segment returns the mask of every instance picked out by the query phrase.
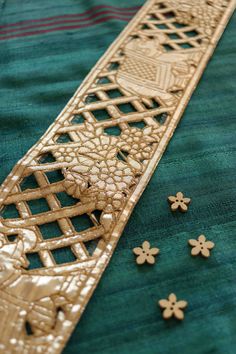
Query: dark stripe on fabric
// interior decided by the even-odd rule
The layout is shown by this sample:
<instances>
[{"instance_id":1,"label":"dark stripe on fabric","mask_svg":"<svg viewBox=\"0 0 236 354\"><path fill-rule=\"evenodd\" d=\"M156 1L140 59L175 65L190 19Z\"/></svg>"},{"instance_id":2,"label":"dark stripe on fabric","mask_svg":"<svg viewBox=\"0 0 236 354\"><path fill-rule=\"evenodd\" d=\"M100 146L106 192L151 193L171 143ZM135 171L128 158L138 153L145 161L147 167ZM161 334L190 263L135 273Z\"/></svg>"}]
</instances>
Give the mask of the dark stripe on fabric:
<instances>
[{"instance_id":1,"label":"dark stripe on fabric","mask_svg":"<svg viewBox=\"0 0 236 354\"><path fill-rule=\"evenodd\" d=\"M140 7L141 6L135 6L131 7L121 8L116 7L107 5L99 5L97 6L91 7L90 9L82 13L74 14L67 14L49 17L38 19L33 19L16 22L3 25L0 26L0 28L4 28L16 26L20 26L26 24L41 22L52 21L57 19L72 18L83 17L91 13L94 14L94 12L105 9L110 9L110 12L121 14L125 12L133 12L137 11Z\"/></svg>"},{"instance_id":2,"label":"dark stripe on fabric","mask_svg":"<svg viewBox=\"0 0 236 354\"><path fill-rule=\"evenodd\" d=\"M19 33L7 36L0 37L0 41L11 39L19 37L23 37L36 35L49 33L51 32L55 32L67 30L71 30L83 28L88 27L106 22L114 19L128 22L132 17L132 15L129 16L127 15L124 17L112 15L106 17L100 18L96 20L91 21L88 23L77 25L63 26L51 28L49 29L32 31Z\"/></svg>"},{"instance_id":3,"label":"dark stripe on fabric","mask_svg":"<svg viewBox=\"0 0 236 354\"><path fill-rule=\"evenodd\" d=\"M77 23L84 22L94 22L93 19L101 16L102 15L108 15L113 14L118 17L121 18L126 17L124 18L129 18L136 12L129 13L125 12L122 14L116 14L116 12L108 10L107 10L96 13L95 13L87 17L80 19L73 19L57 21L49 23L38 24L19 28L8 29L3 31L0 31L0 35L5 34L17 32L22 32L26 30L31 29L43 27L47 27L54 26L61 24Z\"/></svg>"}]
</instances>

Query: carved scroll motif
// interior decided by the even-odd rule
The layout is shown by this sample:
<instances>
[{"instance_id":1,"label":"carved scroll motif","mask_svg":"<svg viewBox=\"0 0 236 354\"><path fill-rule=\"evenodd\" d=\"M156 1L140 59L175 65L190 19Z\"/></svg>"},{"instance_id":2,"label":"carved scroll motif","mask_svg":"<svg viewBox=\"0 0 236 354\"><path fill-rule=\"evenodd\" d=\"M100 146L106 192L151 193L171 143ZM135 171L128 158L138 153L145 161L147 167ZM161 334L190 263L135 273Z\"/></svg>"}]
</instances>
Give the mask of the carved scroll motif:
<instances>
[{"instance_id":1,"label":"carved scroll motif","mask_svg":"<svg viewBox=\"0 0 236 354\"><path fill-rule=\"evenodd\" d=\"M0 231L0 328L1 332L0 352L6 354L60 353L75 325L79 319L111 256L118 240L133 208L141 195L171 136L215 46L235 6L235 2L228 0L167 0L163 1L149 0L98 63L54 123L47 132L16 166L3 184L0 195L1 208Z\"/></svg>"}]
</instances>

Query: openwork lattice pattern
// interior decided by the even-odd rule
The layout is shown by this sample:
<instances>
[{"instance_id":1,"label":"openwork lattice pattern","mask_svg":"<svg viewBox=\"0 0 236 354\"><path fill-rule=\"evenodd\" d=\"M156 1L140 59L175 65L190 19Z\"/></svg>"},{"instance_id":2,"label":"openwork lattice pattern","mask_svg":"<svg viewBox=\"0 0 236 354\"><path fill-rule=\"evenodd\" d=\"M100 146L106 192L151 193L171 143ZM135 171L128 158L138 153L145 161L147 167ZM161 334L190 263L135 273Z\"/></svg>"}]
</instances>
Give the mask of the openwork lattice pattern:
<instances>
[{"instance_id":1,"label":"openwork lattice pattern","mask_svg":"<svg viewBox=\"0 0 236 354\"><path fill-rule=\"evenodd\" d=\"M60 353L80 316L113 252L116 244L134 206L138 200L174 131L183 111L235 5L234 1L226 0L168 0L162 1L150 0L143 8L98 63L48 131L17 165L2 186L0 197L1 208L0 229L0 298L1 328L0 351L5 354Z\"/></svg>"}]
</instances>

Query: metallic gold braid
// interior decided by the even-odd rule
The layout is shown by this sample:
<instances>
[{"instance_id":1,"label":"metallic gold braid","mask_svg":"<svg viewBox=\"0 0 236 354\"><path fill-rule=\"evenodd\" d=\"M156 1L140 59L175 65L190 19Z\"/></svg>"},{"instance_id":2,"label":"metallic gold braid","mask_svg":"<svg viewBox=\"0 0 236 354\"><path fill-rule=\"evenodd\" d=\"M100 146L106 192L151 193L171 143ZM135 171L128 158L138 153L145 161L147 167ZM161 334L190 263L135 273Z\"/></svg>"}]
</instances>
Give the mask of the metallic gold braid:
<instances>
[{"instance_id":1,"label":"metallic gold braid","mask_svg":"<svg viewBox=\"0 0 236 354\"><path fill-rule=\"evenodd\" d=\"M97 64L47 132L15 167L2 186L0 194L0 311L1 315L0 330L0 352L6 354L55 354L60 353L82 313L108 263L131 212L148 182L168 143L198 81L235 7L235 0L175 0L149 0L142 8ZM63 248L70 255L68 263L60 259L60 252ZM60 196L68 197L69 203L65 204ZM36 269L31 269L37 258L39 264ZM14 210L16 216L12 217L8 210Z\"/></svg>"}]
</instances>

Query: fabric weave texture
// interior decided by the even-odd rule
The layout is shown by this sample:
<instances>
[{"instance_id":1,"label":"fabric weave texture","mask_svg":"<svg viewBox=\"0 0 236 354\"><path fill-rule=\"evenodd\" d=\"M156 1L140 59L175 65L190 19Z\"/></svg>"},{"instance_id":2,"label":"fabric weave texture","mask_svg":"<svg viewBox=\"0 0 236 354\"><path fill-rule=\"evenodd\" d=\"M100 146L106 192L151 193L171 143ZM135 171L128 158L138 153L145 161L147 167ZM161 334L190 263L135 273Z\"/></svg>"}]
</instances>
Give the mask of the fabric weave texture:
<instances>
[{"instance_id":1,"label":"fabric weave texture","mask_svg":"<svg viewBox=\"0 0 236 354\"><path fill-rule=\"evenodd\" d=\"M236 147L235 131L236 107L235 103L236 83L236 14L230 21L169 145L150 182L137 205L119 242L113 257L71 338L62 354L211 354L234 354L236 350L236 238L235 234L236 220L236 191L235 187ZM0 183L5 178L15 164L42 135L72 95L86 75L142 4L143 0L79 0L43 0L39 1L27 0L0 0L0 48L1 75L0 92ZM184 321L180 323L175 320L163 321L157 300L168 297L173 291L179 299L188 301ZM132 249L141 245L144 240L148 240L152 247L158 247L160 251L155 265L137 266ZM201 233L216 244L209 259L191 257L188 239L197 238ZM175 195L179 190L192 199L188 212L184 214L171 212L167 200L168 195ZM66 253L61 255L66 260Z\"/></svg>"}]
</instances>

